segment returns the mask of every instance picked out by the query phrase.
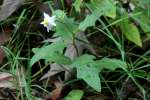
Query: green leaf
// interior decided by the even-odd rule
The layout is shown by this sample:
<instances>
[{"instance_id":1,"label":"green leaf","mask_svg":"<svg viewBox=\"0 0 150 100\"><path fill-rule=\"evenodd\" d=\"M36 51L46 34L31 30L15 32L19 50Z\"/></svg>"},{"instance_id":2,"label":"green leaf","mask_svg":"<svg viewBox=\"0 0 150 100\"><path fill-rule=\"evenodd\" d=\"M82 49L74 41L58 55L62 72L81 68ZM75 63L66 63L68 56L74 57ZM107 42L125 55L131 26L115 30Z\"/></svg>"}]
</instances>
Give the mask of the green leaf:
<instances>
[{"instance_id":1,"label":"green leaf","mask_svg":"<svg viewBox=\"0 0 150 100\"><path fill-rule=\"evenodd\" d=\"M117 68L120 68L126 71L127 69L127 64L124 62L120 60L107 58L103 58L103 59L95 61L95 64L97 67L98 68L101 70L104 69L108 69L113 71Z\"/></svg>"},{"instance_id":2,"label":"green leaf","mask_svg":"<svg viewBox=\"0 0 150 100\"><path fill-rule=\"evenodd\" d=\"M56 23L56 31L55 35L61 37L64 41L68 43L68 41L72 41L74 36L76 33L78 29L76 24L73 18L68 18L64 12L60 10L56 10L54 13L54 15L56 15L58 19Z\"/></svg>"},{"instance_id":3,"label":"green leaf","mask_svg":"<svg viewBox=\"0 0 150 100\"><path fill-rule=\"evenodd\" d=\"M94 89L99 92L101 91L101 84L99 74L99 70L96 68L94 68L96 67L91 64L86 64L88 65L83 65L78 68L77 69L77 78L82 79L90 86Z\"/></svg>"},{"instance_id":4,"label":"green leaf","mask_svg":"<svg viewBox=\"0 0 150 100\"><path fill-rule=\"evenodd\" d=\"M80 12L80 7L83 1L84 0L75 0L74 4L72 5L74 6L76 11L79 12Z\"/></svg>"},{"instance_id":5,"label":"green leaf","mask_svg":"<svg viewBox=\"0 0 150 100\"><path fill-rule=\"evenodd\" d=\"M129 19L125 19L120 23L120 27L122 31L122 32L126 37L128 40L132 42L141 47L142 47L142 42L138 28L132 23L130 23ZM122 14L121 18L123 18L128 17L128 13L125 11L123 11Z\"/></svg>"},{"instance_id":6,"label":"green leaf","mask_svg":"<svg viewBox=\"0 0 150 100\"><path fill-rule=\"evenodd\" d=\"M87 16L84 21L80 23L79 28L80 30L85 31L85 29L91 26L95 26L96 19L97 21L99 18L102 14L102 13L97 11L93 11L93 13L92 14Z\"/></svg>"},{"instance_id":7,"label":"green leaf","mask_svg":"<svg viewBox=\"0 0 150 100\"><path fill-rule=\"evenodd\" d=\"M67 57L63 56L63 54L62 54L65 47L65 45L62 41L58 41L56 42L55 42L47 46L46 46L39 48L34 48L33 50L35 54L34 55L31 59L30 62L30 66L31 66L35 63L41 59L44 59L48 61L55 61L53 62L64 64L69 63L69 61Z\"/></svg>"},{"instance_id":8,"label":"green leaf","mask_svg":"<svg viewBox=\"0 0 150 100\"><path fill-rule=\"evenodd\" d=\"M71 65L71 66L76 68L77 70L77 78L82 79L90 86L94 89L99 92L101 91L101 85L99 75L99 71L94 65L94 60L92 59L96 58L94 56L85 54L86 55L81 56L76 59L75 60Z\"/></svg>"},{"instance_id":9,"label":"green leaf","mask_svg":"<svg viewBox=\"0 0 150 100\"><path fill-rule=\"evenodd\" d=\"M74 62L70 65L74 67L85 65L89 63L92 63L94 61L92 60L96 58L95 57L91 55L85 54L81 56L74 60Z\"/></svg>"},{"instance_id":10,"label":"green leaf","mask_svg":"<svg viewBox=\"0 0 150 100\"><path fill-rule=\"evenodd\" d=\"M149 17L147 12L149 11L138 10L140 9L136 10L132 13L134 14L135 13L141 13L136 16L132 16L133 19L140 25L143 30L147 35L150 34L150 22Z\"/></svg>"},{"instance_id":11,"label":"green leaf","mask_svg":"<svg viewBox=\"0 0 150 100\"><path fill-rule=\"evenodd\" d=\"M55 17L59 20L57 21L64 20L65 16L66 18L66 13L64 11L60 10L55 10L53 13L54 16L57 16Z\"/></svg>"},{"instance_id":12,"label":"green leaf","mask_svg":"<svg viewBox=\"0 0 150 100\"><path fill-rule=\"evenodd\" d=\"M121 18L119 19L124 19L124 20L121 21L118 25L119 25L121 29L123 34L125 35L127 39L135 44L140 47L142 47L142 41L140 35L140 33L138 29L134 24L130 22L128 13L123 9L121 11ZM125 19L123 18L127 18Z\"/></svg>"},{"instance_id":13,"label":"green leaf","mask_svg":"<svg viewBox=\"0 0 150 100\"><path fill-rule=\"evenodd\" d=\"M116 8L117 10L115 3L115 1L113 0L108 0L109 4L108 6L111 6L111 9L105 12L104 15L114 19L116 18Z\"/></svg>"},{"instance_id":14,"label":"green leaf","mask_svg":"<svg viewBox=\"0 0 150 100\"><path fill-rule=\"evenodd\" d=\"M79 28L79 29L83 31L87 28L91 26L94 26L96 21L97 20L98 20L100 16L105 15L109 17L115 18L116 14L116 7L112 1L113 0L93 0L93 1L91 0L90 4L88 4L89 8L93 11L91 11L92 13L85 18L85 20L80 23Z\"/></svg>"},{"instance_id":15,"label":"green leaf","mask_svg":"<svg viewBox=\"0 0 150 100\"><path fill-rule=\"evenodd\" d=\"M132 24L127 23L123 23L122 30L123 34L124 33L128 40L129 40L139 46L142 47L142 42L138 28L133 24L131 23Z\"/></svg>"},{"instance_id":16,"label":"green leaf","mask_svg":"<svg viewBox=\"0 0 150 100\"><path fill-rule=\"evenodd\" d=\"M73 90L70 92L69 93L64 99L65 100L81 100L84 93L82 90Z\"/></svg>"},{"instance_id":17,"label":"green leaf","mask_svg":"<svg viewBox=\"0 0 150 100\"><path fill-rule=\"evenodd\" d=\"M68 64L71 64L71 59L63 55L63 54L59 52L55 52L52 54L53 58L51 59L59 64L66 64L64 65ZM49 60L49 59L48 58L48 60Z\"/></svg>"}]
</instances>

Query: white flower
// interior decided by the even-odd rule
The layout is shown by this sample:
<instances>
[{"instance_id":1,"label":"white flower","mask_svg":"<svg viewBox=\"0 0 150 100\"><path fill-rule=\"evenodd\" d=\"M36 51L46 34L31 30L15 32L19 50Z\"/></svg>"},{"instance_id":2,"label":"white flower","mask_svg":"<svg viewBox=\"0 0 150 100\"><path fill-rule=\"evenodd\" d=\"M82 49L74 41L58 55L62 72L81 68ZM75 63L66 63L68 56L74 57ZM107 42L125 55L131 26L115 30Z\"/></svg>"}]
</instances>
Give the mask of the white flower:
<instances>
[{"instance_id":1,"label":"white flower","mask_svg":"<svg viewBox=\"0 0 150 100\"><path fill-rule=\"evenodd\" d=\"M44 13L44 20L41 22L42 26L43 24L45 28L46 26L48 33L49 31L50 30L54 27L52 26L56 26L55 20L56 20L55 16L50 17L48 14Z\"/></svg>"}]
</instances>

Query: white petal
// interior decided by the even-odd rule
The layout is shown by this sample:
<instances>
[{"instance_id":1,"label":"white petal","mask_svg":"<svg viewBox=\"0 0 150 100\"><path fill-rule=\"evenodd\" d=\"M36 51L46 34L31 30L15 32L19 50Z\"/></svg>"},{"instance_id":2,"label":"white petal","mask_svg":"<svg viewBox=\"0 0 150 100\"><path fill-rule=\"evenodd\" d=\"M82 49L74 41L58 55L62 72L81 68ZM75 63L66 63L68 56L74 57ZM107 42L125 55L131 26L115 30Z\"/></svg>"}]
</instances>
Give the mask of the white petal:
<instances>
[{"instance_id":1,"label":"white petal","mask_svg":"<svg viewBox=\"0 0 150 100\"><path fill-rule=\"evenodd\" d=\"M44 18L49 19L51 17L46 13L44 11Z\"/></svg>"},{"instance_id":2,"label":"white petal","mask_svg":"<svg viewBox=\"0 0 150 100\"><path fill-rule=\"evenodd\" d=\"M52 23L53 26L56 26L56 23Z\"/></svg>"},{"instance_id":3,"label":"white petal","mask_svg":"<svg viewBox=\"0 0 150 100\"><path fill-rule=\"evenodd\" d=\"M49 31L50 30L54 27L52 26L56 26L55 19L56 21L56 17L54 16L50 17L47 13L44 12L44 20L47 20L48 22L48 24L43 24L45 28L46 26L48 33Z\"/></svg>"}]
</instances>

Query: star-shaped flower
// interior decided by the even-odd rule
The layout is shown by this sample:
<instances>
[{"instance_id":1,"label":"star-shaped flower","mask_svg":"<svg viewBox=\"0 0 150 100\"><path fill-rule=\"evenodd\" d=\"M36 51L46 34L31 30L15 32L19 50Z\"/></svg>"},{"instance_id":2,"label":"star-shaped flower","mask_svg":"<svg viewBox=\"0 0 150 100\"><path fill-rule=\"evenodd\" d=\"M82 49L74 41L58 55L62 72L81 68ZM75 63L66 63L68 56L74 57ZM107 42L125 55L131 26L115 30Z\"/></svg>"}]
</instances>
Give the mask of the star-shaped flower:
<instances>
[{"instance_id":1,"label":"star-shaped flower","mask_svg":"<svg viewBox=\"0 0 150 100\"><path fill-rule=\"evenodd\" d=\"M48 33L49 31L50 30L54 27L52 26L56 26L55 20L56 20L55 16L50 17L48 14L44 13L44 20L41 22L42 26L43 24L45 28L46 26Z\"/></svg>"}]
</instances>

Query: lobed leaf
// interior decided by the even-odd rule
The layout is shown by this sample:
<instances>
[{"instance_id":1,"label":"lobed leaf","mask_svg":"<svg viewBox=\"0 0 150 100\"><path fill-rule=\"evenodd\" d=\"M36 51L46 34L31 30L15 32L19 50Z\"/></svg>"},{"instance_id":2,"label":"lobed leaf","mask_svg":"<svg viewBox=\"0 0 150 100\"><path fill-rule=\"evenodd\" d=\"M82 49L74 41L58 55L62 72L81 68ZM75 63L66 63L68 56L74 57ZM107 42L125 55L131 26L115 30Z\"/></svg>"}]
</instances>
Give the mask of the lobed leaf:
<instances>
[{"instance_id":1,"label":"lobed leaf","mask_svg":"<svg viewBox=\"0 0 150 100\"><path fill-rule=\"evenodd\" d=\"M39 48L34 48L33 50L35 54L34 55L31 59L30 64L31 66L35 63L41 59L43 59L49 61L53 61L59 64L66 64L70 63L70 59L67 57L66 57L62 54L65 47L65 44L61 41L57 41L59 42L55 42L47 46L46 46Z\"/></svg>"},{"instance_id":2,"label":"lobed leaf","mask_svg":"<svg viewBox=\"0 0 150 100\"><path fill-rule=\"evenodd\" d=\"M126 71L127 69L127 64L124 62L120 60L107 58L103 58L103 59L95 61L95 64L97 67L98 68L101 70L104 69L108 69L113 71L117 68L120 68Z\"/></svg>"},{"instance_id":3,"label":"lobed leaf","mask_svg":"<svg viewBox=\"0 0 150 100\"><path fill-rule=\"evenodd\" d=\"M101 84L99 74L99 70L96 68L94 68L96 67L91 64L85 64L87 65L83 65L78 68L77 69L77 78L82 79L90 86L94 89L99 92L101 91Z\"/></svg>"},{"instance_id":4,"label":"lobed leaf","mask_svg":"<svg viewBox=\"0 0 150 100\"><path fill-rule=\"evenodd\" d=\"M54 15L56 15L58 19L59 20L55 23L57 24L56 27L56 31L55 35L61 37L64 41L68 43L68 41L72 41L75 34L76 34L77 30L77 26L73 18L68 18L64 12L60 10L56 10L54 13Z\"/></svg>"},{"instance_id":5,"label":"lobed leaf","mask_svg":"<svg viewBox=\"0 0 150 100\"><path fill-rule=\"evenodd\" d=\"M96 21L97 20L98 20L100 16L105 15L109 17L114 18L116 17L116 7L112 0L92 0L94 1L90 1L92 2L88 5L89 7L92 11L92 13L85 18L84 21L81 22L79 26L79 29L83 31L85 31L85 29L91 26L94 26Z\"/></svg>"},{"instance_id":6,"label":"lobed leaf","mask_svg":"<svg viewBox=\"0 0 150 100\"><path fill-rule=\"evenodd\" d=\"M77 70L77 78L82 79L90 86L94 89L99 92L101 91L101 85L99 75L99 70L95 67L93 63L94 63L93 59L95 58L94 56L85 54L86 55L83 55L79 57L76 59L75 60L71 66L76 68Z\"/></svg>"},{"instance_id":7,"label":"lobed leaf","mask_svg":"<svg viewBox=\"0 0 150 100\"><path fill-rule=\"evenodd\" d=\"M91 55L85 54L75 59L73 63L71 65L72 67L76 67L88 64L88 63L92 63L94 61L92 60L96 58L95 57Z\"/></svg>"}]
</instances>

